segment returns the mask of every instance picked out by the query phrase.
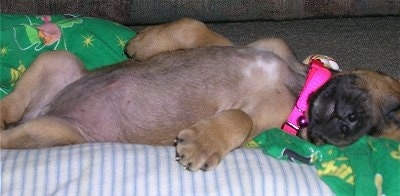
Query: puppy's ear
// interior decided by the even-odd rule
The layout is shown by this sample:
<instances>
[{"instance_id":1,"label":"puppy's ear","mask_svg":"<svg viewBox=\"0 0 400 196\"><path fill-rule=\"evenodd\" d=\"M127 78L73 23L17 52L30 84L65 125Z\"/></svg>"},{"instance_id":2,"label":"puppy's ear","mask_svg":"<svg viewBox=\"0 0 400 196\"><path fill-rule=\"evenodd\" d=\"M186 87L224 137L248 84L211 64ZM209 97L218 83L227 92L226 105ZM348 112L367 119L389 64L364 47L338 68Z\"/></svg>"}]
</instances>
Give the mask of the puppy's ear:
<instances>
[{"instance_id":1,"label":"puppy's ear","mask_svg":"<svg viewBox=\"0 0 400 196\"><path fill-rule=\"evenodd\" d=\"M391 122L400 127L400 97L398 96L388 96L390 97L386 97L383 103L383 104L382 108L384 116L387 122Z\"/></svg>"}]
</instances>

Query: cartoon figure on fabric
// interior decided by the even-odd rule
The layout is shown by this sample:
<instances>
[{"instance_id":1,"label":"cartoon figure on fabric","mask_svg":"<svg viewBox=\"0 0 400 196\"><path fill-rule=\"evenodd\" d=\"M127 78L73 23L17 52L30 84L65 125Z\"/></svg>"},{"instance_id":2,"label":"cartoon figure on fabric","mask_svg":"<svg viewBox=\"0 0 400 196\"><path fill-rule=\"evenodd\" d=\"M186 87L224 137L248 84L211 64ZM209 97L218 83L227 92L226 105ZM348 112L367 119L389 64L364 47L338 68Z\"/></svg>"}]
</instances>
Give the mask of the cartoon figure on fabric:
<instances>
[{"instance_id":1,"label":"cartoon figure on fabric","mask_svg":"<svg viewBox=\"0 0 400 196\"><path fill-rule=\"evenodd\" d=\"M52 23L51 22L51 16L47 15L41 17L41 19L46 23L37 27L37 28L39 31L39 36L44 42L44 44L48 46L53 44L55 42L60 40L61 36L61 31L59 27L56 24Z\"/></svg>"},{"instance_id":2,"label":"cartoon figure on fabric","mask_svg":"<svg viewBox=\"0 0 400 196\"><path fill-rule=\"evenodd\" d=\"M28 19L28 24L24 24L17 26L13 27L14 31L14 38L16 43L21 50L27 50L33 47L35 51L39 51L48 46L52 46L51 49L56 50L61 50L59 49L67 50L66 44L62 36L63 34L63 29L72 27L76 24L81 24L83 19L77 18L70 18L56 22L52 22L52 16L46 15L44 16L36 16L41 19L42 24L35 23Z\"/></svg>"}]
</instances>

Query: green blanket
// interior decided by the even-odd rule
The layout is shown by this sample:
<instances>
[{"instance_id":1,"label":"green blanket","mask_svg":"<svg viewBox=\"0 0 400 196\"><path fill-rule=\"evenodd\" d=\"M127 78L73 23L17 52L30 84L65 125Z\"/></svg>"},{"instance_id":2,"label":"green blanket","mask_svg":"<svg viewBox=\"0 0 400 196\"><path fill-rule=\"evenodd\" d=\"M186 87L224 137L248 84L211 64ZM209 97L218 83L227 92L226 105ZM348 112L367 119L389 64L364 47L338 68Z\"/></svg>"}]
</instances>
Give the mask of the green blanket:
<instances>
[{"instance_id":1,"label":"green blanket","mask_svg":"<svg viewBox=\"0 0 400 196\"><path fill-rule=\"evenodd\" d=\"M328 145L316 146L297 137L287 134L279 129L272 129L262 133L252 141L248 143L248 147L258 147L262 148L265 154L275 157L275 158L314 165L316 167L318 176L329 185L332 190L338 195L358 195L362 196L373 195L400 195L400 142L388 139L378 138L367 136L363 137L353 144L343 148L336 147L332 145Z\"/></svg>"},{"instance_id":2,"label":"green blanket","mask_svg":"<svg viewBox=\"0 0 400 196\"><path fill-rule=\"evenodd\" d=\"M0 14L0 90L0 99L2 98L13 90L15 83L38 55L46 51L57 50L67 50L78 56L84 64L87 70L91 70L119 62L128 58L124 53L125 44L137 34L133 30L113 22L96 18L84 17L69 15L33 16Z\"/></svg>"}]
</instances>

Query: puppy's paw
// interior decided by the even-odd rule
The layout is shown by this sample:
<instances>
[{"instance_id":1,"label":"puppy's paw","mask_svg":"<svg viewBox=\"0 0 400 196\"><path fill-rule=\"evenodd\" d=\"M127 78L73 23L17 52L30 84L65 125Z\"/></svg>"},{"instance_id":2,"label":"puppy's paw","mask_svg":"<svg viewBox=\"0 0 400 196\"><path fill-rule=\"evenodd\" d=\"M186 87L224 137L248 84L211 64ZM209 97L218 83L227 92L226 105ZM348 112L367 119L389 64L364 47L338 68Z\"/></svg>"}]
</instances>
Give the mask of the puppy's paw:
<instances>
[{"instance_id":1,"label":"puppy's paw","mask_svg":"<svg viewBox=\"0 0 400 196\"><path fill-rule=\"evenodd\" d=\"M221 161L226 154L228 153L229 149L226 149L222 143L224 141L217 141L219 140L211 135L208 135L206 131L200 131L194 128L189 128L181 131L178 136L176 140L176 160L186 169L190 171L194 171L201 170L205 171L214 169Z\"/></svg>"},{"instance_id":2,"label":"puppy's paw","mask_svg":"<svg viewBox=\"0 0 400 196\"><path fill-rule=\"evenodd\" d=\"M125 49L125 51L127 55L134 58L138 60L144 60L159 53L162 48L162 40L159 39L163 39L162 35L160 35L161 27L162 26L154 26L152 27L148 27L138 32L138 34L134 38L129 41Z\"/></svg>"},{"instance_id":3,"label":"puppy's paw","mask_svg":"<svg viewBox=\"0 0 400 196\"><path fill-rule=\"evenodd\" d=\"M126 47L126 53L131 57L133 57L139 60L144 60L160 53L192 48L203 46L209 46L213 45L224 46L228 46L233 45L231 41L216 33L207 28L205 24L196 20L188 18L183 18L176 21L169 23L148 27L138 32L138 35L129 42Z\"/></svg>"},{"instance_id":4,"label":"puppy's paw","mask_svg":"<svg viewBox=\"0 0 400 196\"><path fill-rule=\"evenodd\" d=\"M18 122L22 117L25 109L23 106L23 104L19 102L19 99L15 98L14 94L10 94L10 95L6 97L2 100L0 102L0 130L4 130L7 124L10 124Z\"/></svg>"},{"instance_id":5,"label":"puppy's paw","mask_svg":"<svg viewBox=\"0 0 400 196\"><path fill-rule=\"evenodd\" d=\"M208 118L200 120L191 127L180 131L176 140L176 160L189 171L196 171L200 169L204 171L214 169L230 151L237 148L245 142L252 132L252 121L246 113L239 109L232 110L228 110L219 112Z\"/></svg>"}]
</instances>

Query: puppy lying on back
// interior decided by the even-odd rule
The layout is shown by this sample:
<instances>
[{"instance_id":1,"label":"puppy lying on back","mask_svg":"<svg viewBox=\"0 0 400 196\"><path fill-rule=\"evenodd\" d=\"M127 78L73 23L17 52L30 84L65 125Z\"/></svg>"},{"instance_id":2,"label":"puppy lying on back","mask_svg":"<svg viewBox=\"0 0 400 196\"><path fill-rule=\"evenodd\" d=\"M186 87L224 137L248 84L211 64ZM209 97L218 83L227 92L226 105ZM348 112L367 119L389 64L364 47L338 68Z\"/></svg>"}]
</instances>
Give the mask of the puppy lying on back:
<instances>
[{"instance_id":1,"label":"puppy lying on back","mask_svg":"<svg viewBox=\"0 0 400 196\"><path fill-rule=\"evenodd\" d=\"M336 75L323 87L309 98L309 124L308 128L302 130L301 137L308 139L318 144L328 143L340 146L347 145L352 143L363 135L381 136L391 138L396 140L400 140L400 79L396 80L383 73L368 70L345 71ZM147 28L128 44L127 49L127 53L131 56L143 60L159 53L181 49L194 48L199 46L220 45L231 45L230 41L220 41L221 36L213 32L206 28L199 28L205 25L190 19L182 19L171 23ZM276 53L283 53L284 47L275 47L268 49ZM253 44L247 46L258 48L263 48L262 44ZM156 43L162 43L160 48ZM195 32L202 32L198 34Z\"/></svg>"},{"instance_id":2,"label":"puppy lying on back","mask_svg":"<svg viewBox=\"0 0 400 196\"><path fill-rule=\"evenodd\" d=\"M93 142L123 142L160 145L172 145L176 143L177 161L189 170L208 170L214 168L228 152L242 145L263 131L275 127L280 127L286 120L304 83L309 67L299 62L285 42L279 39L263 39L242 47L235 46L227 39L209 30L203 23L189 19L183 19L178 21L145 29L127 45L127 53L142 61L132 59L109 68L89 73L82 69L80 61L70 53L59 51L41 55L32 65L18 83L14 92L1 101L1 113L0 126L4 129L1 133L1 148L32 148ZM309 117L310 125L307 135L315 142L326 142L338 145L345 145L366 134L391 137L399 139L400 83L385 75L366 71L344 72L333 77L329 83L311 97ZM354 107L348 100L357 100L365 98L368 103ZM377 86L386 86L379 90Z\"/></svg>"}]
</instances>

